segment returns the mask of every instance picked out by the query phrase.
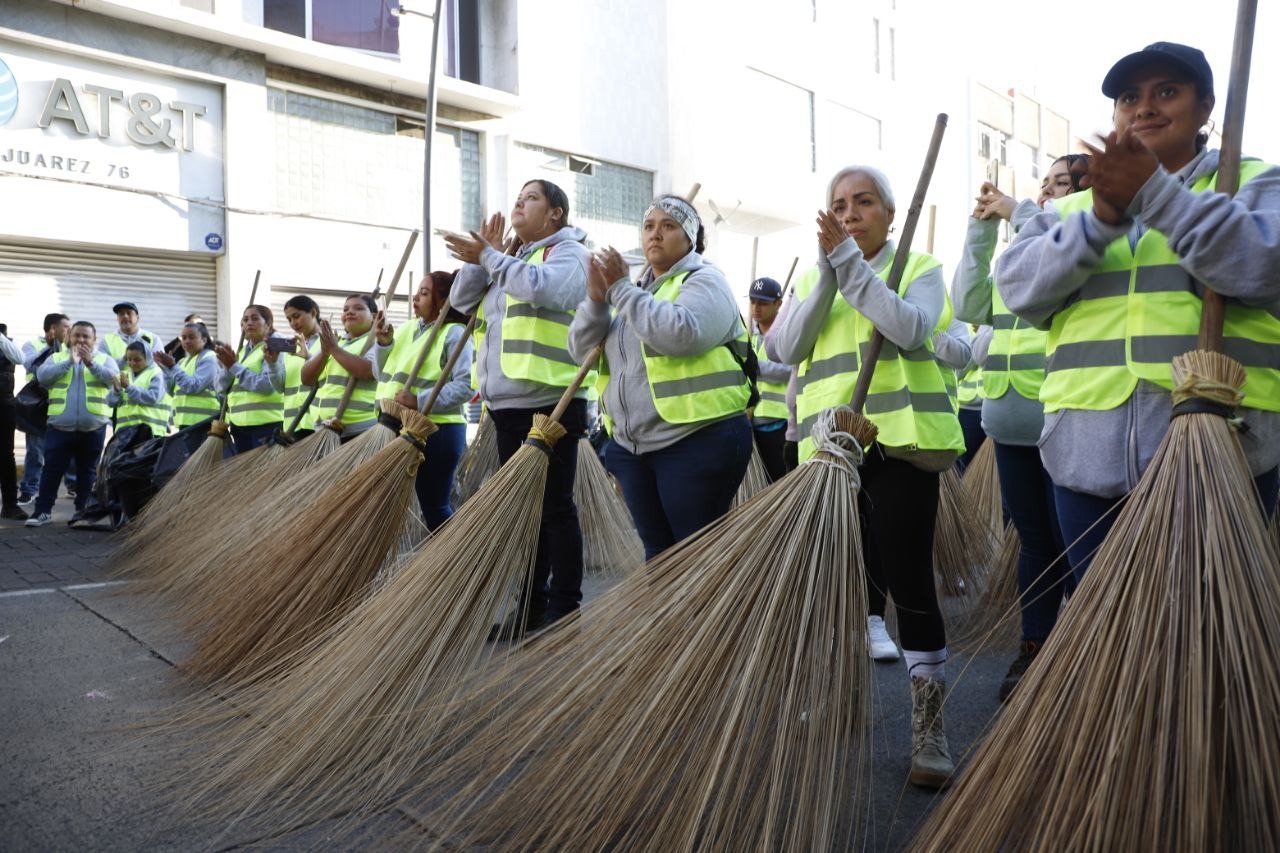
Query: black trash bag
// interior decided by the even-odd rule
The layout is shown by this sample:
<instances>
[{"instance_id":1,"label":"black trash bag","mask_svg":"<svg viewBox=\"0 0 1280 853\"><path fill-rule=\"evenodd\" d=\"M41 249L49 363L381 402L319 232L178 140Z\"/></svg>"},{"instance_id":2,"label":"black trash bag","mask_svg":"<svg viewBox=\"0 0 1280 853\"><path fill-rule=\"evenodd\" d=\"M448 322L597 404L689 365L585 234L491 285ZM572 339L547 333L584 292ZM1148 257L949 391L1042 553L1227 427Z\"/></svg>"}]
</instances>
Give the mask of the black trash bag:
<instances>
[{"instance_id":1,"label":"black trash bag","mask_svg":"<svg viewBox=\"0 0 1280 853\"><path fill-rule=\"evenodd\" d=\"M110 514L112 526L116 528L138 513L156 492L151 473L164 445L165 437L155 438L147 427L135 426L118 431L105 451L95 495L103 510Z\"/></svg>"},{"instance_id":2,"label":"black trash bag","mask_svg":"<svg viewBox=\"0 0 1280 853\"><path fill-rule=\"evenodd\" d=\"M598 415L588 429L587 438L603 465L607 447L611 440L603 415Z\"/></svg>"}]
</instances>

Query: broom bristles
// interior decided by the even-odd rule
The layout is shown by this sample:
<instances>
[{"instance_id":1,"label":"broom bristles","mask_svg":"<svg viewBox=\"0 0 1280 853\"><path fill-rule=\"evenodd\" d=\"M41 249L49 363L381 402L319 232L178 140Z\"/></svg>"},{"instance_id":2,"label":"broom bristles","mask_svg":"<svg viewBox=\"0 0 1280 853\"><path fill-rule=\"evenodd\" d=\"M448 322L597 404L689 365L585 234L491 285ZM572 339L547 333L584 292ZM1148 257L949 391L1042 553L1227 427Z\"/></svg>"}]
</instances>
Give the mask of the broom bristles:
<instances>
[{"instance_id":1,"label":"broom bristles","mask_svg":"<svg viewBox=\"0 0 1280 853\"><path fill-rule=\"evenodd\" d=\"M1136 850L1280 850L1280 557L1268 538L1246 459L1226 419L1204 412L1176 417L1045 645L972 762L931 817L913 846L919 849ZM1175 359L1173 376L1179 389L1200 387L1199 397L1243 387L1245 371L1222 355L1198 352Z\"/></svg>"},{"instance_id":2,"label":"broom bristles","mask_svg":"<svg viewBox=\"0 0 1280 853\"><path fill-rule=\"evenodd\" d=\"M425 700L447 701L464 674L478 667L494 649L485 644L494 614L514 598L535 560L548 458L540 448L525 444L417 553L401 564L386 585L313 642L282 661L260 687L243 696L233 712L215 703L195 715L212 728L199 744L210 753L197 759L195 770L202 776L195 796L210 809L227 815L257 809L251 820L278 828L345 811L357 812L386 800L405 783L418 760L418 746L431 741L440 721L437 715L415 713ZM534 427L555 440L564 434L561 425L537 414Z\"/></svg>"},{"instance_id":3,"label":"broom bristles","mask_svg":"<svg viewBox=\"0 0 1280 853\"><path fill-rule=\"evenodd\" d=\"M204 502L199 487L221 466L228 439L228 425L222 421L214 421L210 427L209 434L201 444L131 522L124 528L118 545L109 558L108 565L114 576L133 575L145 575L152 564L145 559L145 555L161 535L167 534L172 527L191 515L192 508Z\"/></svg>"},{"instance_id":4,"label":"broom bristles","mask_svg":"<svg viewBox=\"0 0 1280 853\"><path fill-rule=\"evenodd\" d=\"M475 438L466 450L457 468L452 496L452 502L455 508L460 507L476 493L481 485L498 470L500 466L495 427L487 409L482 412Z\"/></svg>"},{"instance_id":5,"label":"broom bristles","mask_svg":"<svg viewBox=\"0 0 1280 853\"><path fill-rule=\"evenodd\" d=\"M947 635L948 647L961 654L974 654L990 650L993 646L1002 649L1016 644L1020 636L1019 611L1019 596L1017 570L1021 544L1016 530L1011 523L1006 529L1001 549L990 570L981 577L975 606L966 614L962 614L956 623L948 622Z\"/></svg>"},{"instance_id":6,"label":"broom bristles","mask_svg":"<svg viewBox=\"0 0 1280 853\"><path fill-rule=\"evenodd\" d=\"M981 526L983 519L977 518L962 505L964 494L960 476L953 466L940 474L938 507L936 512L933 559L936 582L940 594L949 597L972 597L976 577L991 561L980 562L981 548L975 545L974 540L987 540Z\"/></svg>"},{"instance_id":7,"label":"broom bristles","mask_svg":"<svg viewBox=\"0 0 1280 853\"><path fill-rule=\"evenodd\" d=\"M820 452L754 501L766 500L776 511L762 514L749 502L656 558L586 608L576 621L525 643L520 655L476 676L453 706L422 712L442 715L436 741L420 745L422 786L407 802L437 799L425 812L425 824L438 831L437 843L573 849L825 849L849 844L862 785L870 679L865 643L865 605L856 499L861 418L846 408L825 413L815 432Z\"/></svg>"},{"instance_id":8,"label":"broom bristles","mask_svg":"<svg viewBox=\"0 0 1280 853\"><path fill-rule=\"evenodd\" d=\"M579 443L574 489L574 499L580 518L584 547L584 568L588 571L611 576L623 576L632 572L644 562L644 548L626 505L588 439L582 438Z\"/></svg>"},{"instance_id":9,"label":"broom bristles","mask_svg":"<svg viewBox=\"0 0 1280 853\"><path fill-rule=\"evenodd\" d=\"M252 570L219 595L211 590L200 610L201 622L206 627L184 669L208 680L232 676L237 681L251 680L277 659L304 645L355 605L400 538L421 457L420 442L436 428L430 420L414 411L402 412L403 433L413 440L392 441L361 467L334 483L322 496L263 541L240 544L253 546Z\"/></svg>"},{"instance_id":10,"label":"broom bristles","mask_svg":"<svg viewBox=\"0 0 1280 853\"><path fill-rule=\"evenodd\" d=\"M292 452L280 457L282 466L301 466L308 454L328 452L317 461L311 461L291 480L276 480L249 497L249 503L232 500L236 524L231 533L219 525L208 525L200 535L184 541L166 538L154 559L171 565L162 584L144 584L138 591L158 597L174 608L179 620L191 626L200 624L199 610L207 596L227 595L228 581L246 574L252 579L259 567L243 557L249 545L274 536L277 530L323 495L334 482L352 472L395 439L396 432L379 423L340 447L337 433L324 427L297 444ZM399 414L400 406L384 400L389 414Z\"/></svg>"},{"instance_id":11,"label":"broom bristles","mask_svg":"<svg viewBox=\"0 0 1280 853\"><path fill-rule=\"evenodd\" d=\"M747 502L770 485L769 475L753 439L751 453L746 471L733 500L732 507L736 507Z\"/></svg>"},{"instance_id":12,"label":"broom bristles","mask_svg":"<svg viewBox=\"0 0 1280 853\"><path fill-rule=\"evenodd\" d=\"M976 565L988 567L999 554L1004 541L1003 533L1006 525L993 440L987 437L963 473L963 504L967 516L973 518L976 528L975 534L971 539L973 550L970 560Z\"/></svg>"}]
</instances>

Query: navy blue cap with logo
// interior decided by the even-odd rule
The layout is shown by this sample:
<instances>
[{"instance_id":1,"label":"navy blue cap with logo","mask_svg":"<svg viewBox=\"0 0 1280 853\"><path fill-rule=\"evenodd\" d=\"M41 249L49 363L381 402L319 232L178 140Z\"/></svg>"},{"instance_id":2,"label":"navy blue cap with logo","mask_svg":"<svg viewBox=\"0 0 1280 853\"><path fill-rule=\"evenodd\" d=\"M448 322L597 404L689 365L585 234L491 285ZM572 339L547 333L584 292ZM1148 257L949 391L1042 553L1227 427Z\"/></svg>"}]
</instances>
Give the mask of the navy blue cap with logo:
<instances>
[{"instance_id":1,"label":"navy blue cap with logo","mask_svg":"<svg viewBox=\"0 0 1280 853\"><path fill-rule=\"evenodd\" d=\"M1102 93L1113 100L1120 95L1131 74L1140 68L1160 62L1167 63L1187 73L1190 81L1197 83L1206 95L1213 95L1213 74L1204 53L1198 49L1185 45L1169 42L1157 42L1149 45L1142 50L1125 56L1114 64L1102 82Z\"/></svg>"},{"instance_id":2,"label":"navy blue cap with logo","mask_svg":"<svg viewBox=\"0 0 1280 853\"><path fill-rule=\"evenodd\" d=\"M782 297L782 286L775 280L768 277L762 277L752 283L749 294L751 300L774 302L779 301Z\"/></svg>"}]
</instances>

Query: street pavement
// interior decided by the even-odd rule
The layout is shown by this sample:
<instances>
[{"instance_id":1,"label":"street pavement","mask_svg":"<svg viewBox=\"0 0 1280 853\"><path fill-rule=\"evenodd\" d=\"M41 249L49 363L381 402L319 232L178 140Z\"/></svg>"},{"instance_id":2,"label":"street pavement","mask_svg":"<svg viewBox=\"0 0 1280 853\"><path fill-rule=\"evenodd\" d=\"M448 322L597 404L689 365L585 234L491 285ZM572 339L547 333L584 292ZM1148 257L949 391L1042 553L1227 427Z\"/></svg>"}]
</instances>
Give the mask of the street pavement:
<instances>
[{"instance_id":1,"label":"street pavement","mask_svg":"<svg viewBox=\"0 0 1280 853\"><path fill-rule=\"evenodd\" d=\"M382 815L337 844L323 825L267 841L221 827L197 814L175 813L162 792L180 761L183 745L173 734L142 727L166 718L166 711L195 691L174 669L187 650L183 640L147 603L108 576L103 564L111 547L107 533L67 529L69 502L62 500L53 525L30 530L18 522L0 521L0 784L0 850L275 849L368 847L396 837L411 825L407 814ZM936 801L936 795L905 784L910 745L910 702L903 663L875 666L876 686L866 814L868 850L905 850L915 828ZM995 694L1010 656L1004 650L968 658L954 654L948 667L953 689L946 707L948 734L955 757L966 755L997 712ZM585 589L588 601L607 588L604 582L592 578Z\"/></svg>"}]
</instances>

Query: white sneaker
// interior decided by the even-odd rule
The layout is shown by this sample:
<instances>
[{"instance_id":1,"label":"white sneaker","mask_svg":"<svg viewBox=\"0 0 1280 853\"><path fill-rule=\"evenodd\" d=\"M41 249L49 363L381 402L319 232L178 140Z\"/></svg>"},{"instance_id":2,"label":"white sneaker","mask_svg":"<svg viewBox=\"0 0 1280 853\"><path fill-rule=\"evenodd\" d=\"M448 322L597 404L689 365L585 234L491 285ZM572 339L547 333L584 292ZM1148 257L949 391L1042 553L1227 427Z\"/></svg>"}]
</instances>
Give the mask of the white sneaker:
<instances>
[{"instance_id":1,"label":"white sneaker","mask_svg":"<svg viewBox=\"0 0 1280 853\"><path fill-rule=\"evenodd\" d=\"M874 660L882 662L894 662L899 660L900 654L896 644L887 632L883 618L879 616L868 616L868 648L870 657Z\"/></svg>"},{"instance_id":2,"label":"white sneaker","mask_svg":"<svg viewBox=\"0 0 1280 853\"><path fill-rule=\"evenodd\" d=\"M27 527L40 527L52 523L52 518L50 513L40 513L26 520L25 525Z\"/></svg>"}]
</instances>

